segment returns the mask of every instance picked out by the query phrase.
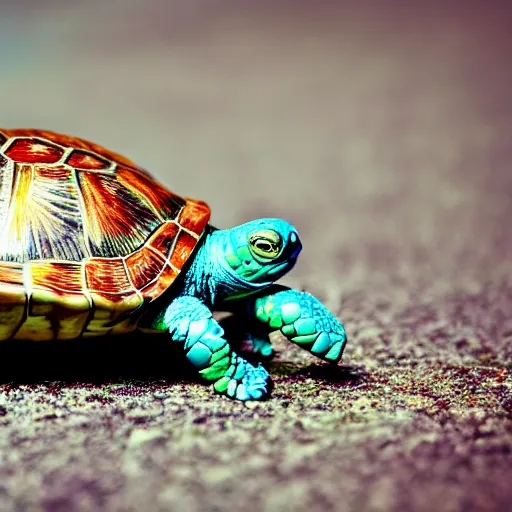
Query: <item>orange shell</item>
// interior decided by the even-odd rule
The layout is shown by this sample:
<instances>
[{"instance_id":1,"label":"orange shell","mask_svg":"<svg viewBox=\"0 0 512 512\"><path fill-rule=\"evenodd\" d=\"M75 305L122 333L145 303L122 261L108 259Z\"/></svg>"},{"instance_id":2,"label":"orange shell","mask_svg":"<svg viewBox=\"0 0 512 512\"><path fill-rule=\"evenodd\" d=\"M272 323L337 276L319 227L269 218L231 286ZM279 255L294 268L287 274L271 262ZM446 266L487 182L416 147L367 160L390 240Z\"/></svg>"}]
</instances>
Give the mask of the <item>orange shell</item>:
<instances>
[{"instance_id":1,"label":"orange shell","mask_svg":"<svg viewBox=\"0 0 512 512\"><path fill-rule=\"evenodd\" d=\"M211 209L203 202L181 197L167 190L149 174L124 157L88 141L51 132L31 129L0 130L0 340L13 337L32 339L70 338L114 332L127 332L136 328L137 320L132 313L158 297L171 286L193 251L209 220Z\"/></svg>"}]
</instances>

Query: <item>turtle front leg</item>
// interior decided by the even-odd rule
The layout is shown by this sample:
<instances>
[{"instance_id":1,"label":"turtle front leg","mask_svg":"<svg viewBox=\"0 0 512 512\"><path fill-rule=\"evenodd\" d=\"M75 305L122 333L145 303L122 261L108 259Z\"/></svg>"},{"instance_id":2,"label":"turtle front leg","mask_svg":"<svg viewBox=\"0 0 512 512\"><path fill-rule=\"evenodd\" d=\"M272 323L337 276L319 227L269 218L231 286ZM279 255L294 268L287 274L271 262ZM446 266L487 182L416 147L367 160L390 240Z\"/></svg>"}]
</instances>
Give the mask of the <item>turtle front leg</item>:
<instances>
[{"instance_id":1,"label":"turtle front leg","mask_svg":"<svg viewBox=\"0 0 512 512\"><path fill-rule=\"evenodd\" d=\"M199 299L189 296L181 296L174 300L171 304L155 321L153 327L159 330L168 330L172 337L173 341L183 343L186 356L204 379L214 382L213 386L216 392L241 400L256 400L265 398L270 392L271 382L268 372L260 365L254 366L233 352L224 336L224 330L213 317L211 312Z\"/></svg>"},{"instance_id":2,"label":"turtle front leg","mask_svg":"<svg viewBox=\"0 0 512 512\"><path fill-rule=\"evenodd\" d=\"M268 288L265 294L246 299L246 305L250 314L251 314L271 330L279 330L289 340L320 358L329 362L336 363L340 360L346 343L346 337L343 325L311 294L279 286Z\"/></svg>"}]
</instances>

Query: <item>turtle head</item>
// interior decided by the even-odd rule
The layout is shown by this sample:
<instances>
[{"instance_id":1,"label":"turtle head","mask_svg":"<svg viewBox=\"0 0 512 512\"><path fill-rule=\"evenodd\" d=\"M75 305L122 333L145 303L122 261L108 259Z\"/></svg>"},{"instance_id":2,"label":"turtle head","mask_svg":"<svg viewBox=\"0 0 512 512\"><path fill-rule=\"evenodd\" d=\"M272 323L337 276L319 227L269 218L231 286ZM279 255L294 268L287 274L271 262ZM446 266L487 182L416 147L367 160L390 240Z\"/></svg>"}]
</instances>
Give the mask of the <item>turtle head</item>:
<instances>
[{"instance_id":1,"label":"turtle head","mask_svg":"<svg viewBox=\"0 0 512 512\"><path fill-rule=\"evenodd\" d=\"M223 250L223 259L229 270L240 280L257 287L271 284L290 270L295 264L302 247L298 234L295 228L286 221L278 219L265 218L252 221L225 231Z\"/></svg>"}]
</instances>

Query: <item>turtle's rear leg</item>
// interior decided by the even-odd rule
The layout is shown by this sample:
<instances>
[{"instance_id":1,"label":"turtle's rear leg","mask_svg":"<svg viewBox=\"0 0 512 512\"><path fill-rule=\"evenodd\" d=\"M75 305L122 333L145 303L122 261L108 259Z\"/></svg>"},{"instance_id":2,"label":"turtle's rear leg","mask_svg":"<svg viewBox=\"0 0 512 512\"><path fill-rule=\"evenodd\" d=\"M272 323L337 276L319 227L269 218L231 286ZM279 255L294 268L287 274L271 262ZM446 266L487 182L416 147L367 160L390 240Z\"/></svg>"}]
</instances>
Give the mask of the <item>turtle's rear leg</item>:
<instances>
[{"instance_id":1,"label":"turtle's rear leg","mask_svg":"<svg viewBox=\"0 0 512 512\"><path fill-rule=\"evenodd\" d=\"M174 300L171 304L155 321L153 327L162 330L168 330L174 341L183 343L186 356L204 379L214 382L214 389L218 392L240 400L256 400L264 398L270 393L271 382L268 372L260 365L254 366L236 354L230 347L224 336L224 331L217 321L213 317L211 312L198 298L187 296L181 296Z\"/></svg>"},{"instance_id":2,"label":"turtle's rear leg","mask_svg":"<svg viewBox=\"0 0 512 512\"><path fill-rule=\"evenodd\" d=\"M220 322L226 330L227 337L234 346L250 361L267 361L272 359L275 354L268 335L273 331L252 316L247 315L244 305L244 301L236 300L228 302L230 304L224 304L222 309L234 313L232 317Z\"/></svg>"}]
</instances>

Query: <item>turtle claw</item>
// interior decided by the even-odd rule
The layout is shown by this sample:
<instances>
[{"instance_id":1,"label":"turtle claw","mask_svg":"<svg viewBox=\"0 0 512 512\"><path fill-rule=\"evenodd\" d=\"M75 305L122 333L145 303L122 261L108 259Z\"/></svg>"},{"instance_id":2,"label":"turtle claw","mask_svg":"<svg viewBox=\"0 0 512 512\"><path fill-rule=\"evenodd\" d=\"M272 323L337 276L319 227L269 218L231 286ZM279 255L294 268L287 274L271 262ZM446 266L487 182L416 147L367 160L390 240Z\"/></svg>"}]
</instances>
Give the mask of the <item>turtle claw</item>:
<instances>
[{"instance_id":1,"label":"turtle claw","mask_svg":"<svg viewBox=\"0 0 512 512\"><path fill-rule=\"evenodd\" d=\"M316 341L311 348L311 352L321 358L329 362L336 363L340 361L346 341L346 337L335 333L324 333L326 332L320 334ZM324 348L324 336L329 339L325 345L328 348ZM321 343L321 348L316 346Z\"/></svg>"},{"instance_id":2,"label":"turtle claw","mask_svg":"<svg viewBox=\"0 0 512 512\"><path fill-rule=\"evenodd\" d=\"M325 331L318 322L315 323L314 332L311 334L300 335L288 338L293 342L302 347L310 351L313 355L330 362L337 363L341 358L346 339L344 332L340 333Z\"/></svg>"},{"instance_id":3,"label":"turtle claw","mask_svg":"<svg viewBox=\"0 0 512 512\"><path fill-rule=\"evenodd\" d=\"M214 389L219 393L224 394L230 398L244 401L251 400L260 400L268 396L271 390L271 379L266 369L262 365L255 366L233 353L230 367L226 373L214 383Z\"/></svg>"}]
</instances>

